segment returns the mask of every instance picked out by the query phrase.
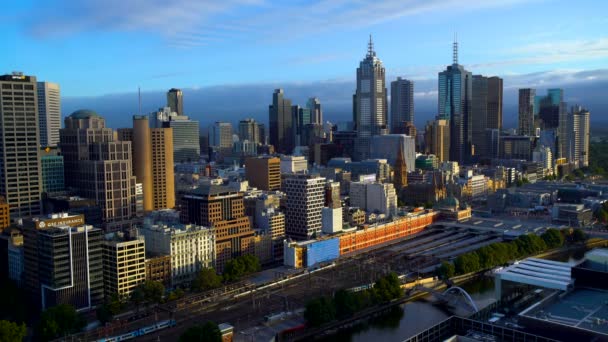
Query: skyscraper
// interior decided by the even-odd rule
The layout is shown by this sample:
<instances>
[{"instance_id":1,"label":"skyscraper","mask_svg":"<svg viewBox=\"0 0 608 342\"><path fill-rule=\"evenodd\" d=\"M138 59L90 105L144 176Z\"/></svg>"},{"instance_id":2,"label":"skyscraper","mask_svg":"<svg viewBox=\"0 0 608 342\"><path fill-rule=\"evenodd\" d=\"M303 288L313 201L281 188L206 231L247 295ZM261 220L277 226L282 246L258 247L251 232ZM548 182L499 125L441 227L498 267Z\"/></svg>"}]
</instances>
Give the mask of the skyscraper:
<instances>
[{"instance_id":1,"label":"skyscraper","mask_svg":"<svg viewBox=\"0 0 608 342\"><path fill-rule=\"evenodd\" d=\"M322 224L322 209L324 205L324 190L325 178L314 175L304 174L288 174L283 177L282 188L287 196L285 221L286 219L286 235L297 240L305 240L317 235L321 232Z\"/></svg>"},{"instance_id":2,"label":"skyscraper","mask_svg":"<svg viewBox=\"0 0 608 342\"><path fill-rule=\"evenodd\" d=\"M585 167L589 166L589 140L590 118L590 112L582 107L580 106L575 106L572 110L569 127L570 135L571 155L570 159L574 163L576 167Z\"/></svg>"},{"instance_id":3,"label":"skyscraper","mask_svg":"<svg viewBox=\"0 0 608 342\"><path fill-rule=\"evenodd\" d=\"M170 107L164 107L150 114L150 126L153 128L173 128L173 158L175 163L195 162L199 160L200 156L200 131L199 122L195 120L191 120L188 116L178 114L170 109Z\"/></svg>"},{"instance_id":4,"label":"skyscraper","mask_svg":"<svg viewBox=\"0 0 608 342\"><path fill-rule=\"evenodd\" d=\"M174 208L176 204L175 191L174 163L173 156L173 128L167 127L162 128L151 128L152 170L153 210L168 209Z\"/></svg>"},{"instance_id":5,"label":"skyscraper","mask_svg":"<svg viewBox=\"0 0 608 342\"><path fill-rule=\"evenodd\" d=\"M534 108L538 111L538 116L542 124L542 128L545 130L554 130L557 137L557 142L555 147L556 153L556 158L568 158L570 153L569 143L570 141L570 132L568 128L568 118L567 105L563 100L563 89L547 89L547 96L536 96L535 103L538 108Z\"/></svg>"},{"instance_id":6,"label":"skyscraper","mask_svg":"<svg viewBox=\"0 0 608 342\"><path fill-rule=\"evenodd\" d=\"M428 152L435 155L439 162L449 161L450 132L448 120L438 119L427 124L425 132L425 142L427 146L426 148Z\"/></svg>"},{"instance_id":7,"label":"skyscraper","mask_svg":"<svg viewBox=\"0 0 608 342\"><path fill-rule=\"evenodd\" d=\"M240 120L238 127L238 136L241 141L246 140L256 144L263 142L262 134L260 124L251 118L247 118L249 119Z\"/></svg>"},{"instance_id":8,"label":"skyscraper","mask_svg":"<svg viewBox=\"0 0 608 342\"><path fill-rule=\"evenodd\" d=\"M0 76L0 85L2 92L0 99L0 196L4 196L10 207L10 217L15 218L39 215L41 211L41 169L39 157L39 150L40 142L39 135L37 89L36 77L32 76L26 76L21 73L14 73L10 75Z\"/></svg>"},{"instance_id":9,"label":"skyscraper","mask_svg":"<svg viewBox=\"0 0 608 342\"><path fill-rule=\"evenodd\" d=\"M65 128L60 131L60 147L64 156L65 176L66 186L74 188L82 197L94 199L102 209L102 218L104 229L108 231L113 231L131 227L131 220L136 214L136 178L132 172L132 147L130 141L118 141L114 139L114 132L109 128L105 128L105 119L94 112L89 110L79 110L65 118Z\"/></svg>"},{"instance_id":10,"label":"skyscraper","mask_svg":"<svg viewBox=\"0 0 608 342\"><path fill-rule=\"evenodd\" d=\"M307 103L306 108L310 110L311 122L311 123L316 124L322 124L323 122L323 115L322 110L321 103L319 99L315 97L309 98L309 99Z\"/></svg>"},{"instance_id":11,"label":"skyscraper","mask_svg":"<svg viewBox=\"0 0 608 342\"><path fill-rule=\"evenodd\" d=\"M230 154L232 150L233 143L233 139L232 124L227 122L216 122L209 126L209 146L215 148L221 155L226 156Z\"/></svg>"},{"instance_id":12,"label":"skyscraper","mask_svg":"<svg viewBox=\"0 0 608 342\"><path fill-rule=\"evenodd\" d=\"M294 136L295 124L293 118L291 100L284 98L284 94L283 89L276 89L273 94L273 101L269 108L269 143L274 146L277 152L287 154L291 154L295 145Z\"/></svg>"},{"instance_id":13,"label":"skyscraper","mask_svg":"<svg viewBox=\"0 0 608 342\"><path fill-rule=\"evenodd\" d=\"M487 85L488 87L488 95L487 102L488 100L487 111L487 122L486 127L489 129L496 129L501 130L503 125L503 79L496 76L488 77Z\"/></svg>"},{"instance_id":14,"label":"skyscraper","mask_svg":"<svg viewBox=\"0 0 608 342\"><path fill-rule=\"evenodd\" d=\"M61 127L61 106L60 89L59 84L47 82L38 82L37 86L38 100L39 123L40 137L40 143L42 147L51 146L51 147L56 146L59 142L59 131Z\"/></svg>"},{"instance_id":15,"label":"skyscraper","mask_svg":"<svg viewBox=\"0 0 608 342\"><path fill-rule=\"evenodd\" d=\"M449 159L458 162L462 164L471 155L472 135L472 123L470 119L472 96L472 76L471 72L466 71L462 65L458 64L458 44L455 40L453 47L453 64L447 67L445 71L439 73L438 86L439 91L438 104L439 119L448 120L450 129L450 148Z\"/></svg>"},{"instance_id":16,"label":"skyscraper","mask_svg":"<svg viewBox=\"0 0 608 342\"><path fill-rule=\"evenodd\" d=\"M519 89L518 120L518 134L524 136L535 136L534 113L534 109L536 93L535 89L528 88Z\"/></svg>"},{"instance_id":17,"label":"skyscraper","mask_svg":"<svg viewBox=\"0 0 608 342\"><path fill-rule=\"evenodd\" d=\"M144 116L133 116L132 160L134 172L137 182L142 184L143 190L143 211L148 212L153 210L153 198L152 159L151 136L148 117Z\"/></svg>"},{"instance_id":18,"label":"skyscraper","mask_svg":"<svg viewBox=\"0 0 608 342\"><path fill-rule=\"evenodd\" d=\"M370 151L370 137L374 135L388 134L387 119L388 108L387 105L387 92L385 84L385 69L381 61L376 55L372 39L370 34L367 54L357 69L357 86L356 91L353 97L353 121L355 122L357 133L357 138L355 142L355 159L359 160L368 159Z\"/></svg>"},{"instance_id":19,"label":"skyscraper","mask_svg":"<svg viewBox=\"0 0 608 342\"><path fill-rule=\"evenodd\" d=\"M391 82L391 132L394 134L406 134L406 123L413 123L414 119L414 99L413 95L414 91L414 82L398 77L397 80Z\"/></svg>"},{"instance_id":20,"label":"skyscraper","mask_svg":"<svg viewBox=\"0 0 608 342\"><path fill-rule=\"evenodd\" d=\"M181 90L179 89L171 88L167 93L167 105L170 109L171 107L171 112L175 112L178 116L182 116L184 115L183 106L183 94Z\"/></svg>"},{"instance_id":21,"label":"skyscraper","mask_svg":"<svg viewBox=\"0 0 608 342\"><path fill-rule=\"evenodd\" d=\"M280 190L281 184L280 159L277 157L261 156L257 157L247 158L245 162L245 176L251 186L266 191L273 191Z\"/></svg>"},{"instance_id":22,"label":"skyscraper","mask_svg":"<svg viewBox=\"0 0 608 342\"><path fill-rule=\"evenodd\" d=\"M472 144L474 148L474 155L479 156L484 154L483 148L485 140L485 131L487 127L488 113L488 78L481 75L473 75L472 82L472 99L470 117L472 132Z\"/></svg>"}]
</instances>

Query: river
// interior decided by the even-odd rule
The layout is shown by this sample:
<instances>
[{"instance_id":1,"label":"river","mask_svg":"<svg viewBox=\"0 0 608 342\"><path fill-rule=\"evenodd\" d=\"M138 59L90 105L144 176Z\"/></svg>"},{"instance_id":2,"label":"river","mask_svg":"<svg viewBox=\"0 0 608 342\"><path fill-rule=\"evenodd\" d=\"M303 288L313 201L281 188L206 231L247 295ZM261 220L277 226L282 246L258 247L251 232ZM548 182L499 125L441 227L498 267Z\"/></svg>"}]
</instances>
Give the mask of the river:
<instances>
[{"instance_id":1,"label":"river","mask_svg":"<svg viewBox=\"0 0 608 342\"><path fill-rule=\"evenodd\" d=\"M430 295L421 299L396 307L387 314L371 319L352 328L341 330L334 335L329 336L321 341L360 342L402 341L448 318L453 313L444 308L433 304ZM479 309L491 304L494 300L494 277L480 277L460 286L472 297ZM585 251L571 251L549 257L547 259L559 261L567 261L573 263L583 258ZM460 315L464 312L455 312Z\"/></svg>"}]
</instances>

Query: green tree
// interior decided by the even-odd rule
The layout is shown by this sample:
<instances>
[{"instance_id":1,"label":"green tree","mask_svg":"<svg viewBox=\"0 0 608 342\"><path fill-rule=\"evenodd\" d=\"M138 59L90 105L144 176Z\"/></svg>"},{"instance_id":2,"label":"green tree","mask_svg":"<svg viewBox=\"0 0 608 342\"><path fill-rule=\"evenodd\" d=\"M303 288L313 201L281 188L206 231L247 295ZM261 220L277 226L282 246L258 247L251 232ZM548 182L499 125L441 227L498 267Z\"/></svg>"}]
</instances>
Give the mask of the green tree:
<instances>
[{"instance_id":1,"label":"green tree","mask_svg":"<svg viewBox=\"0 0 608 342\"><path fill-rule=\"evenodd\" d=\"M192 283L192 290L197 291L203 291L217 288L221 286L222 277L216 273L215 269L211 268L203 268L198 274Z\"/></svg>"},{"instance_id":2,"label":"green tree","mask_svg":"<svg viewBox=\"0 0 608 342\"><path fill-rule=\"evenodd\" d=\"M258 258L252 255L245 255L229 260L226 264L224 268L223 277L226 282L230 282L235 281L239 279L243 276L247 274L256 272L260 270L261 266Z\"/></svg>"},{"instance_id":3,"label":"green tree","mask_svg":"<svg viewBox=\"0 0 608 342\"><path fill-rule=\"evenodd\" d=\"M193 326L186 330L179 338L179 342L220 342L222 341L220 329L216 323L208 321L206 323Z\"/></svg>"},{"instance_id":4,"label":"green tree","mask_svg":"<svg viewBox=\"0 0 608 342\"><path fill-rule=\"evenodd\" d=\"M447 279L452 278L455 274L455 266L451 263L447 261L443 261L437 268L436 274L442 279Z\"/></svg>"},{"instance_id":5,"label":"green tree","mask_svg":"<svg viewBox=\"0 0 608 342\"><path fill-rule=\"evenodd\" d=\"M165 291L164 285L160 282L156 281L147 281L143 283L143 287L144 297L147 302L152 303L161 303L164 295Z\"/></svg>"},{"instance_id":6,"label":"green tree","mask_svg":"<svg viewBox=\"0 0 608 342\"><path fill-rule=\"evenodd\" d=\"M0 320L0 342L14 342L21 341L26 337L27 332L25 324L19 324L12 322L4 320Z\"/></svg>"},{"instance_id":7,"label":"green tree","mask_svg":"<svg viewBox=\"0 0 608 342\"><path fill-rule=\"evenodd\" d=\"M41 340L50 340L70 334L79 332L83 329L87 322L81 317L71 305L64 304L63 304L49 308L42 313L38 329L38 335Z\"/></svg>"},{"instance_id":8,"label":"green tree","mask_svg":"<svg viewBox=\"0 0 608 342\"><path fill-rule=\"evenodd\" d=\"M395 272L392 272L387 275L378 279L375 283L373 289L377 297L380 302L386 302L400 297L403 295L403 291L401 287L401 284Z\"/></svg>"},{"instance_id":9,"label":"green tree","mask_svg":"<svg viewBox=\"0 0 608 342\"><path fill-rule=\"evenodd\" d=\"M556 229L550 228L541 235L541 237L549 249L560 247L562 246L564 242L564 238L560 231Z\"/></svg>"},{"instance_id":10,"label":"green tree","mask_svg":"<svg viewBox=\"0 0 608 342\"><path fill-rule=\"evenodd\" d=\"M345 290L340 290L335 293L334 298L335 307L336 311L336 316L339 318L343 318L351 316L361 308L361 304L359 301L359 297L354 293L349 292Z\"/></svg>"},{"instance_id":11,"label":"green tree","mask_svg":"<svg viewBox=\"0 0 608 342\"><path fill-rule=\"evenodd\" d=\"M578 228L576 230L575 228L572 234L572 238L573 242L583 242L587 240L587 235L582 229Z\"/></svg>"},{"instance_id":12,"label":"green tree","mask_svg":"<svg viewBox=\"0 0 608 342\"><path fill-rule=\"evenodd\" d=\"M312 326L319 326L325 323L331 322L335 319L336 315L336 310L334 304L330 298L324 297L313 299L308 302L305 307L304 316L305 320Z\"/></svg>"},{"instance_id":13,"label":"green tree","mask_svg":"<svg viewBox=\"0 0 608 342\"><path fill-rule=\"evenodd\" d=\"M475 252L471 252L459 256L455 259L454 264L457 274L464 274L472 272L475 272L480 270L479 256Z\"/></svg>"}]
</instances>

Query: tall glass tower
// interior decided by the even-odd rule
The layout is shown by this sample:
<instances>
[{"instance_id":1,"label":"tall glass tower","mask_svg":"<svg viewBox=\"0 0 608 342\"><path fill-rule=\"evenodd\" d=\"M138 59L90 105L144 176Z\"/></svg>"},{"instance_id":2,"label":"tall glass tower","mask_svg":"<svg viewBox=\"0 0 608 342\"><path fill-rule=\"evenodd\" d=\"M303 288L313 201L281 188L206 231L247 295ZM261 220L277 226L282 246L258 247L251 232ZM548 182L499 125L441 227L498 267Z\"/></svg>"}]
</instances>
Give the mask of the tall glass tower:
<instances>
[{"instance_id":1,"label":"tall glass tower","mask_svg":"<svg viewBox=\"0 0 608 342\"><path fill-rule=\"evenodd\" d=\"M458 44L455 40L453 47L453 64L447 67L445 71L439 73L438 82L439 95L438 98L438 117L449 121L450 125L450 160L462 163L471 155L472 135L472 123L470 118L472 99L472 73L464 69L462 65L458 64Z\"/></svg>"},{"instance_id":2,"label":"tall glass tower","mask_svg":"<svg viewBox=\"0 0 608 342\"><path fill-rule=\"evenodd\" d=\"M357 139L355 143L355 151L356 159L362 160L369 157L369 138L374 135L388 134L387 117L388 110L387 105L387 92L385 84L385 69L381 61L376 55L371 35L370 36L367 55L360 63L360 65L357 69L357 85L356 92L353 97L353 120L356 126L357 134Z\"/></svg>"}]
</instances>

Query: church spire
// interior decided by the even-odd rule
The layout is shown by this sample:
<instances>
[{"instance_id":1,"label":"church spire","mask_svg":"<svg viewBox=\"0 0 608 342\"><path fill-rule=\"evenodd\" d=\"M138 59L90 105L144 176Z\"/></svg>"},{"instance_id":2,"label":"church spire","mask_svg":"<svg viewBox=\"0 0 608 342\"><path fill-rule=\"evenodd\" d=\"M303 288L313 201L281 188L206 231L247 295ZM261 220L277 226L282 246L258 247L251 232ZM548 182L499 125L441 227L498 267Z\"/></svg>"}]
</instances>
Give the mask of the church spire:
<instances>
[{"instance_id":1,"label":"church spire","mask_svg":"<svg viewBox=\"0 0 608 342\"><path fill-rule=\"evenodd\" d=\"M407 186L407 165L405 161L404 153L402 144L400 144L398 154L395 162L393 178L393 182L395 187L397 191L401 191L405 187Z\"/></svg>"}]
</instances>

